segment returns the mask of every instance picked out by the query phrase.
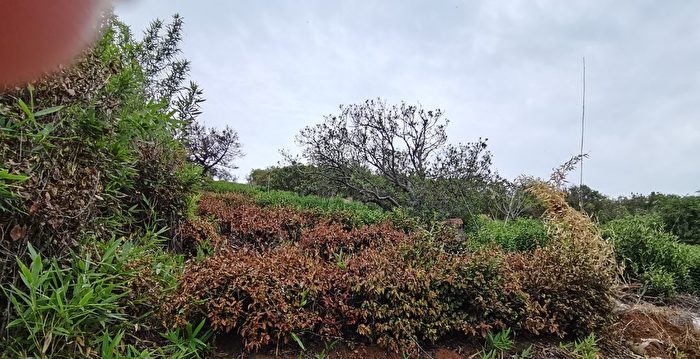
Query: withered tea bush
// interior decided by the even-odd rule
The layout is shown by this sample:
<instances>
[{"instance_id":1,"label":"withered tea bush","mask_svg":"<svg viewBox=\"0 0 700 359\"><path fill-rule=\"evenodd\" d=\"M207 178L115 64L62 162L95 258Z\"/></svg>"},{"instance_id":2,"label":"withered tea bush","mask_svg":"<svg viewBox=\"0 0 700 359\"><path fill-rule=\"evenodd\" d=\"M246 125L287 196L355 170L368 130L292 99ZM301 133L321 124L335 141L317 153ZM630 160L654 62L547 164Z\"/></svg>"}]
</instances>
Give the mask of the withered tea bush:
<instances>
[{"instance_id":1,"label":"withered tea bush","mask_svg":"<svg viewBox=\"0 0 700 359\"><path fill-rule=\"evenodd\" d=\"M243 339L246 349L254 350L273 342L288 342L292 333L305 331L329 335L338 335L345 312L343 293L334 291L336 284L343 283L340 271L333 266L306 256L295 247L281 247L265 254L245 249L238 251L223 251L199 263L189 263L180 281L179 293L165 305L175 314L175 326L192 322L193 318L206 318L214 330L238 333Z\"/></svg>"},{"instance_id":2,"label":"withered tea bush","mask_svg":"<svg viewBox=\"0 0 700 359\"><path fill-rule=\"evenodd\" d=\"M584 335L604 325L611 312L611 296L616 266L609 246L586 216L568 207L562 194L545 184L534 183L530 189L547 207L544 220L550 239L542 246L522 252L508 252L497 246L488 246L471 253L459 247L460 234L438 223L426 228L417 227L411 232L396 228L391 222L349 228L336 219L278 206L260 207L243 198L226 195L205 195L200 203L200 214L212 217L228 242L216 250L214 255L200 262L188 264L174 298L166 302L170 312L174 314L176 326L206 318L214 329L238 334L249 351L276 342L287 342L292 335L314 334L318 336L345 335L369 341L391 350L409 352L417 350L421 343L432 343L453 333L482 336L493 330L508 328L537 335ZM211 237L201 226L192 224L193 238Z\"/></svg>"},{"instance_id":3,"label":"withered tea bush","mask_svg":"<svg viewBox=\"0 0 700 359\"><path fill-rule=\"evenodd\" d=\"M607 322L612 310L612 292L618 267L613 256L612 248L601 236L600 232L586 215L573 209L566 203L564 194L546 183L534 182L529 189L545 206L544 218L550 237L549 244L542 248L536 249L525 257L523 265L523 287L530 297L532 311L526 327L535 334L545 332L554 333L562 336L568 334L585 334L599 328Z\"/></svg>"}]
</instances>

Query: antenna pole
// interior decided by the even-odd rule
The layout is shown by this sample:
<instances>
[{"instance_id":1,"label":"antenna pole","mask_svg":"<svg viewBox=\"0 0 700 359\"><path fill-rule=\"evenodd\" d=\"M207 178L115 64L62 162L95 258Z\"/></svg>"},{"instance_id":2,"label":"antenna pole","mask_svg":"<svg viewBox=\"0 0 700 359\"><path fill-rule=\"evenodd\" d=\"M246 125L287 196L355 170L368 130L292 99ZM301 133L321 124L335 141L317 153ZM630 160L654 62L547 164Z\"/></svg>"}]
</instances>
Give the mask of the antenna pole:
<instances>
[{"instance_id":1,"label":"antenna pole","mask_svg":"<svg viewBox=\"0 0 700 359\"><path fill-rule=\"evenodd\" d=\"M584 139L585 117L585 88L586 84L585 73L586 68L585 67L585 57L583 57L583 80L582 103L582 108L581 127L581 131L580 154L580 180L579 187L583 186L583 161Z\"/></svg>"}]
</instances>

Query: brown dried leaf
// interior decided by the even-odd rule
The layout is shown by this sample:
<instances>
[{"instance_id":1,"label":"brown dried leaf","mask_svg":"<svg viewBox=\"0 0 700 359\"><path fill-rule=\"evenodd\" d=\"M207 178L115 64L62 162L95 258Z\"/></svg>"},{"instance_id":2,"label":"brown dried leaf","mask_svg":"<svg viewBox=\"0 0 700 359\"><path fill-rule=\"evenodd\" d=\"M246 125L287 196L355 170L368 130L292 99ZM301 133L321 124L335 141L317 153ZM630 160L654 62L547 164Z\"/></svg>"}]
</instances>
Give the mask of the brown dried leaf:
<instances>
[{"instance_id":1,"label":"brown dried leaf","mask_svg":"<svg viewBox=\"0 0 700 359\"><path fill-rule=\"evenodd\" d=\"M16 241L23 238L26 234L26 228L25 226L15 225L10 232L10 236L13 241Z\"/></svg>"}]
</instances>

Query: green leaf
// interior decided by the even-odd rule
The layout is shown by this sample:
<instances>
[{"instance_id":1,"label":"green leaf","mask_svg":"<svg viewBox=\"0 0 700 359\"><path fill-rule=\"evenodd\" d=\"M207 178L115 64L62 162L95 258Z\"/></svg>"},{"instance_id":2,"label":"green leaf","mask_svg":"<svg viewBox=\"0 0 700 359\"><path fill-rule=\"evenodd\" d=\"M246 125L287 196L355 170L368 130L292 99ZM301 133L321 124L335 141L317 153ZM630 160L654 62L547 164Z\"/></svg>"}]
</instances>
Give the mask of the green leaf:
<instances>
[{"instance_id":1,"label":"green leaf","mask_svg":"<svg viewBox=\"0 0 700 359\"><path fill-rule=\"evenodd\" d=\"M299 346L303 351L305 351L305 347L303 343L300 339L296 334L292 332L290 335L292 338Z\"/></svg>"},{"instance_id":2,"label":"green leaf","mask_svg":"<svg viewBox=\"0 0 700 359\"><path fill-rule=\"evenodd\" d=\"M64 106L55 106L44 109L43 109L35 113L34 112L34 117L37 118L44 116L60 111L63 107Z\"/></svg>"},{"instance_id":3,"label":"green leaf","mask_svg":"<svg viewBox=\"0 0 700 359\"><path fill-rule=\"evenodd\" d=\"M27 105L23 100L19 99L18 102L18 103L20 107L26 115L30 118L34 118L34 116L32 112Z\"/></svg>"}]
</instances>

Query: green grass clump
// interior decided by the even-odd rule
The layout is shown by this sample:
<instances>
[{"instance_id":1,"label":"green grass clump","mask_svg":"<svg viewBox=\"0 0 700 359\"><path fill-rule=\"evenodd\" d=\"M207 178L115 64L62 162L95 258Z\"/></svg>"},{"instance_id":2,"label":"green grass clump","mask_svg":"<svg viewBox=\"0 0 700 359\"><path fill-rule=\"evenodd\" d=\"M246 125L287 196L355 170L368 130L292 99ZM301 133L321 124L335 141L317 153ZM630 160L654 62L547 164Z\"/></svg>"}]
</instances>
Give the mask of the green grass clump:
<instances>
[{"instance_id":1,"label":"green grass clump","mask_svg":"<svg viewBox=\"0 0 700 359\"><path fill-rule=\"evenodd\" d=\"M166 297L178 284L177 279L184 267L184 258L163 250L156 237L147 236L133 240L119 239L102 240L91 238L82 244L79 251L71 252L65 262L52 258L47 258L28 243L28 262L18 259L19 283L4 283L0 287L11 305L10 318L6 328L8 340L0 343L0 352L13 357L58 358L92 357L113 358L170 358L175 357L200 358L208 351L208 339L212 336L201 321L198 325L188 324L180 329L163 328L157 317ZM145 334L150 340L139 341L139 336ZM160 337L159 341L152 341L151 337Z\"/></svg>"}]
</instances>

